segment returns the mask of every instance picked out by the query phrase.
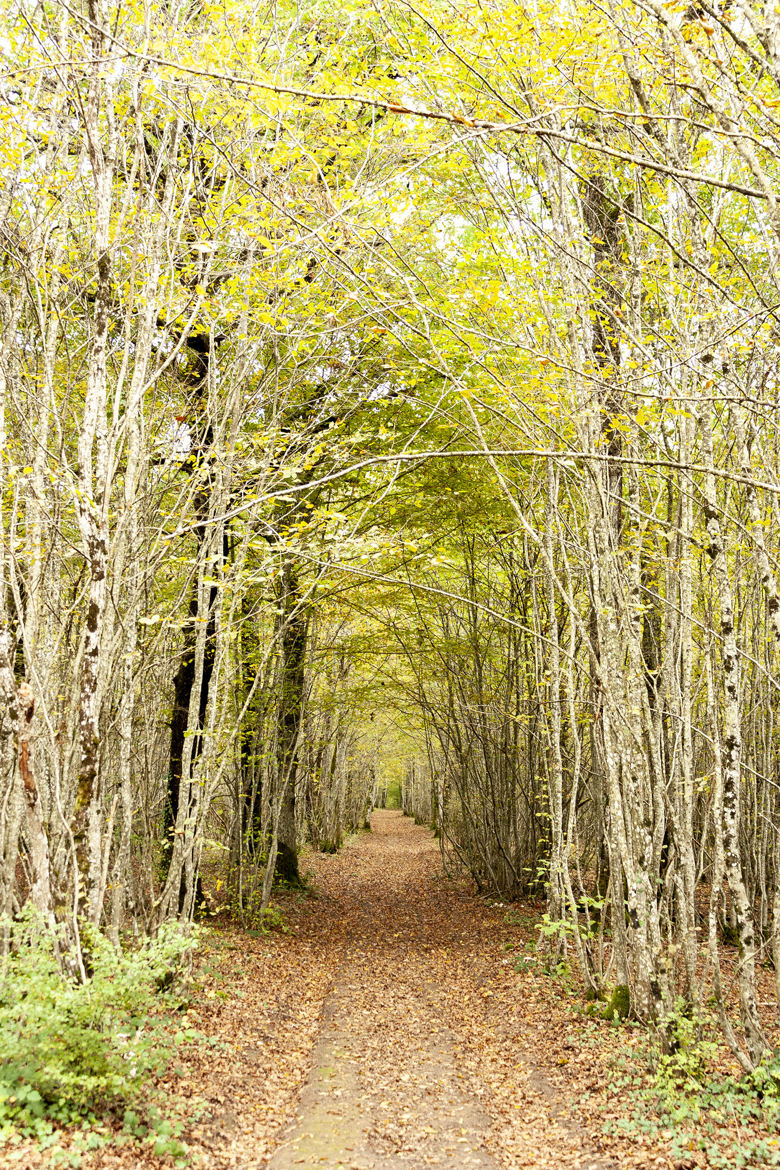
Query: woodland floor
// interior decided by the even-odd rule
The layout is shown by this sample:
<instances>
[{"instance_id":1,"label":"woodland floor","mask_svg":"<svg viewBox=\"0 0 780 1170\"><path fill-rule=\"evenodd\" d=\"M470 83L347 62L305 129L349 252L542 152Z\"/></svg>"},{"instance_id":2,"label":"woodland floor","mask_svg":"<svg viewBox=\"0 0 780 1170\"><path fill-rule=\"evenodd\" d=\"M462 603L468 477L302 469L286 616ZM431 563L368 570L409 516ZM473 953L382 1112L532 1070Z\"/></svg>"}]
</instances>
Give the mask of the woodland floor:
<instances>
[{"instance_id":1,"label":"woodland floor","mask_svg":"<svg viewBox=\"0 0 780 1170\"><path fill-rule=\"evenodd\" d=\"M518 972L514 965L524 940L534 939L532 910L477 899L467 882L443 878L439 846L430 833L395 811L374 812L371 831L351 839L340 854L308 858L316 896L290 901L285 910L288 933L256 934L219 926L209 931L196 994L179 1025L203 1031L212 1041L187 1058L163 1086L174 1100L199 1101L200 1120L188 1123L184 1136L197 1164L213 1170L314 1167L384 1170L389 1167L588 1168L706 1166L700 1154L675 1162L659 1135L604 1136L604 1122L620 1113L622 1100L609 1092L615 1048L632 1042L633 1032L584 1017L581 998L567 982L544 975L538 965ZM167 1164L134 1147L108 1147L85 1156L84 1166L158 1168ZM41 1166L40 1156L21 1146L0 1155L0 1166Z\"/></svg>"}]
</instances>

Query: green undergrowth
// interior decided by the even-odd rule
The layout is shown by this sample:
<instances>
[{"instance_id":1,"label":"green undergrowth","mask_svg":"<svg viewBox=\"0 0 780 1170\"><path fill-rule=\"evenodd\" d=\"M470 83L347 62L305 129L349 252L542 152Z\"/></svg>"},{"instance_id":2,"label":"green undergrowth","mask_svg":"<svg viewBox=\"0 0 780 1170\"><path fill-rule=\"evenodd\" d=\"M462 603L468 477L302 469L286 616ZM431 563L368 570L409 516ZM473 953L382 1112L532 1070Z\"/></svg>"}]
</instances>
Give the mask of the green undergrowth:
<instances>
[{"instance_id":1,"label":"green undergrowth","mask_svg":"<svg viewBox=\"0 0 780 1170\"><path fill-rule=\"evenodd\" d=\"M240 921L245 932L255 937L262 936L274 932L288 934L290 930L284 910L277 905L271 904L263 909L259 901L255 906L250 902L236 918Z\"/></svg>"},{"instance_id":2,"label":"green undergrowth","mask_svg":"<svg viewBox=\"0 0 780 1170\"><path fill-rule=\"evenodd\" d=\"M668 1143L674 1164L682 1167L705 1164L715 1170L749 1167L780 1166L780 1051L771 1052L751 1074L741 1076L725 1073L720 1062L721 1048L715 1021L697 1016L680 1000L668 1018L664 1035L655 1037L645 1032L637 1046L623 1048L614 1060L607 1091L615 1101L620 1116L605 1124L605 1132L627 1136L641 1134Z\"/></svg>"},{"instance_id":3,"label":"green undergrowth","mask_svg":"<svg viewBox=\"0 0 780 1170\"><path fill-rule=\"evenodd\" d=\"M218 879L212 870L209 886L210 913L213 926L224 926L226 920L231 921L252 937L259 937L272 933L294 933L294 911L308 899L317 896L314 875L308 871L301 871L298 882L291 884L277 877L273 885L274 901L264 908L262 904L262 882L257 880L257 875L241 883L237 871L232 869ZM258 871L261 877L265 858L261 855L258 861Z\"/></svg>"},{"instance_id":4,"label":"green undergrowth","mask_svg":"<svg viewBox=\"0 0 780 1170\"><path fill-rule=\"evenodd\" d=\"M46 923L32 913L25 913L20 920L5 924L11 945L0 961L0 1142L34 1139L49 1154L49 1164L80 1165L83 1153L111 1142L143 1142L152 1144L155 1154L185 1165L187 1151L179 1138L186 1122L155 1089L156 1079L167 1069L180 1046L204 1039L192 1029L175 1030L171 1021L186 992L186 979L198 935L173 923L163 927L155 938L121 951L96 930L82 931L86 970L83 974Z\"/></svg>"},{"instance_id":5,"label":"green undergrowth","mask_svg":"<svg viewBox=\"0 0 780 1170\"><path fill-rule=\"evenodd\" d=\"M677 1170L703 1166L717 1170L736 1170L743 1167L780 1167L780 1048L771 1053L749 1074L728 1073L720 1029L715 1016L700 1014L680 998L667 1016L663 1030L653 1030L629 1018L629 988L618 986L600 1000L583 1005L577 1045L604 1051L607 1028L610 1033L609 1049L614 1053L605 1087L613 1115L603 1126L606 1134L647 1139L665 1144ZM548 924L545 917L534 925L539 939L505 938L506 959L518 973L551 977L568 995L579 995L567 957L557 958L544 947L545 936L555 937L557 924ZM506 926L528 926L524 913L511 906L503 915ZM600 1089L593 1102L601 1109L603 1097Z\"/></svg>"}]
</instances>

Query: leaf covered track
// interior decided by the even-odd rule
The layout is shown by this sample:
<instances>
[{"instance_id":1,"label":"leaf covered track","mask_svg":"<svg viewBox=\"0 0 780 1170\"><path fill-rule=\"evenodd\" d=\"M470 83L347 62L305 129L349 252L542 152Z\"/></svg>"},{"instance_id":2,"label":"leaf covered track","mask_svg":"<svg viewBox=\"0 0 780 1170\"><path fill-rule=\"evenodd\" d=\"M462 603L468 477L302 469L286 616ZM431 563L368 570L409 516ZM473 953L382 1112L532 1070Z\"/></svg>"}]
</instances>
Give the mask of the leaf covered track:
<instances>
[{"instance_id":1,"label":"leaf covered track","mask_svg":"<svg viewBox=\"0 0 780 1170\"><path fill-rule=\"evenodd\" d=\"M539 1086L507 1024L523 1022L523 1004L517 998L517 975L504 975L496 918L472 897L441 878L439 849L429 833L395 811L374 812L371 833L353 840L340 856L317 858L318 899L305 929L318 939L324 964L330 968L333 948L340 954L298 1114L271 1160L272 1170L318 1165L382 1170L391 1166L503 1167L606 1166L586 1138L567 1124L557 1098ZM513 997L508 1013L494 1009L507 993ZM536 1049L533 1063L544 1055Z\"/></svg>"}]
</instances>

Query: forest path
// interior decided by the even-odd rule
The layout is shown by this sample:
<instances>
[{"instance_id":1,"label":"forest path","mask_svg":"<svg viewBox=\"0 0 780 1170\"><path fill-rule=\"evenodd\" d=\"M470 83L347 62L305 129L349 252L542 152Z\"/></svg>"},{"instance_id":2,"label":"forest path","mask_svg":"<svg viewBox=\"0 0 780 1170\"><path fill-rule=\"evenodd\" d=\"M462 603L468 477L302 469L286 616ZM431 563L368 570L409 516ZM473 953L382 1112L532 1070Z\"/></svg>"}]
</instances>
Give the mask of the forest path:
<instances>
[{"instance_id":1,"label":"forest path","mask_svg":"<svg viewBox=\"0 0 780 1170\"><path fill-rule=\"evenodd\" d=\"M530 1056L515 1020L493 1006L495 978L508 973L497 965L497 922L481 904L451 883L440 880L440 849L430 833L395 811L374 812L371 832L354 839L339 855L316 858L318 901L313 917L314 943L319 934L323 957L338 943L341 954L295 1122L284 1132L269 1165L274 1170L321 1166L354 1170L384 1170L391 1167L577 1167L588 1170L610 1166L566 1108L543 1074L545 1038L534 1033L539 1050Z\"/></svg>"}]
</instances>

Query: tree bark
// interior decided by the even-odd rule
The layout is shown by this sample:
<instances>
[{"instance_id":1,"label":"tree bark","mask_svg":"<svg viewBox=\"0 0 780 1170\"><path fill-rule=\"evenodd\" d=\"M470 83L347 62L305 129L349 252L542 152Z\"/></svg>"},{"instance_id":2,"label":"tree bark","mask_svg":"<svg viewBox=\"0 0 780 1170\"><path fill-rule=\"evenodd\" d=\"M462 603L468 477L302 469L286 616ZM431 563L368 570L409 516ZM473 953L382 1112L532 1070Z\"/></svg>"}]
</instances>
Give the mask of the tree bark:
<instances>
[{"instance_id":1,"label":"tree bark","mask_svg":"<svg viewBox=\"0 0 780 1170\"><path fill-rule=\"evenodd\" d=\"M208 525L211 500L211 480L208 463L213 441L213 427L206 416L212 347L217 343L209 333L198 333L187 338L186 344L192 353L192 367L188 378L193 390L191 407L193 447L186 462L186 470L199 477L194 500L196 553L195 562L197 568L192 581L188 611L188 620L183 633L183 648L178 668L175 675L166 799L163 812L161 881L165 883L174 853L174 836L183 798L188 789L192 768L202 749L202 731L206 715L216 650L216 613L218 590L214 584L202 590L201 575L202 553L208 541ZM205 621L205 641L201 658L198 654L198 641ZM193 736L190 752L184 751L187 734ZM180 905L185 893L182 885ZM210 576L216 577L217 565ZM191 716L194 709L195 715L194 726Z\"/></svg>"},{"instance_id":2,"label":"tree bark","mask_svg":"<svg viewBox=\"0 0 780 1170\"><path fill-rule=\"evenodd\" d=\"M300 752L300 736L304 691L308 617L303 603L297 566L289 555L283 553L284 559L277 583L277 601L279 612L280 650L280 693L277 714L277 781L282 794L278 825L278 841L275 869L277 880L292 886L300 886L296 817L296 792Z\"/></svg>"}]
</instances>

